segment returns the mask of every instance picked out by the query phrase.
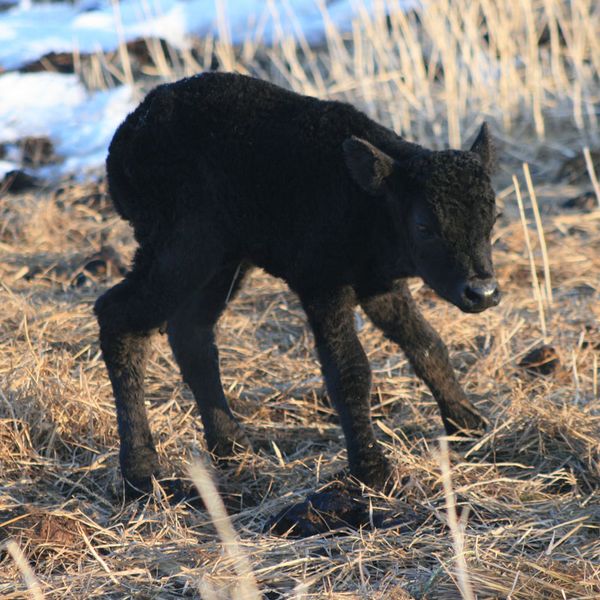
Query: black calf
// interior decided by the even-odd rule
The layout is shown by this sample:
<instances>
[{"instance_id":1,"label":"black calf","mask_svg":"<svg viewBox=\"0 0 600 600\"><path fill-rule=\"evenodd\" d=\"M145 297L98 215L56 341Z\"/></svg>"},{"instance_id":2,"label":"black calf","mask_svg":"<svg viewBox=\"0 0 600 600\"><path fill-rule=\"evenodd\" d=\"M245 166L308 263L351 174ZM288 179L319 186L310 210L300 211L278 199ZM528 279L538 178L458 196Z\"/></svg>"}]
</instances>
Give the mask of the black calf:
<instances>
[{"instance_id":1,"label":"black calf","mask_svg":"<svg viewBox=\"0 0 600 600\"><path fill-rule=\"evenodd\" d=\"M466 312L479 312L499 302L491 258L490 235L494 220L494 197L488 175L493 158L490 136L485 124L471 150L434 152L407 142L347 104L300 96L262 81L238 75L212 73L155 88L118 129L111 144L107 164L110 191L117 211L132 224L139 246L130 274L96 301L101 347L114 391L121 444L121 468L131 494L149 489L152 475L158 475L158 462L144 408L143 381L149 338L165 322L175 356L200 408L209 449L222 457L250 444L229 410L221 385L213 327L252 264L284 279L299 296L313 330L327 388L340 417L347 444L351 472L369 485L382 486L389 474L389 466L376 440L369 416L370 368L354 329L353 310L358 302L384 334L400 345L437 400L447 432L483 429L486 422L465 396L452 371L445 346L416 308L404 279L419 275L440 295Z\"/></svg>"}]
</instances>

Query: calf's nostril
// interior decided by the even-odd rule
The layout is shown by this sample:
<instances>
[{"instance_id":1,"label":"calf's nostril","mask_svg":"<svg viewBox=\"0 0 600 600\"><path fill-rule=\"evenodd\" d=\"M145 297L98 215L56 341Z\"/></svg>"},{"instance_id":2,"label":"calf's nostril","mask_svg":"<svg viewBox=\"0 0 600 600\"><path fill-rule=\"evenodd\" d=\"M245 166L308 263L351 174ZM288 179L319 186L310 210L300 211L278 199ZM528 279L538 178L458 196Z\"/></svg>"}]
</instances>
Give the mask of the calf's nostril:
<instances>
[{"instance_id":1,"label":"calf's nostril","mask_svg":"<svg viewBox=\"0 0 600 600\"><path fill-rule=\"evenodd\" d=\"M465 289L465 296L470 302L478 303L482 301L483 297L479 289L471 286L467 285Z\"/></svg>"}]
</instances>

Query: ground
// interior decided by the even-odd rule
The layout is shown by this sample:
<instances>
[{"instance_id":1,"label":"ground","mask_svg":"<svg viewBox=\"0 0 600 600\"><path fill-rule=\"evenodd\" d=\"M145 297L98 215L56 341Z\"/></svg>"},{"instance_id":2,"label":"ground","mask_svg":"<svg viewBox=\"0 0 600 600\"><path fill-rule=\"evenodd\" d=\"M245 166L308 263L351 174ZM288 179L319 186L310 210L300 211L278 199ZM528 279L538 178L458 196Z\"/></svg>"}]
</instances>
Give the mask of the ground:
<instances>
[{"instance_id":1,"label":"ground","mask_svg":"<svg viewBox=\"0 0 600 600\"><path fill-rule=\"evenodd\" d=\"M97 327L91 308L98 293L117 281L135 246L129 229L114 213L101 183L76 184L65 181L61 187L4 196L1 200L0 262L0 537L14 540L36 573L29 582L7 551L0 555L0 596L13 599L40 588L50 597L194 597L202 580L223 591L234 580L232 565L206 512L202 508L169 504L160 490L146 502L123 503L112 395L98 347ZM552 304L542 292L546 336L542 332L528 255L513 193L500 194L504 212L495 229L495 260L504 298L500 306L479 315L468 315L440 300L417 280L410 282L421 307L448 344L462 383L491 421L490 433L476 443L450 449L451 478L463 526L467 573L478 598L597 598L600 593L600 402L598 388L598 355L600 351L600 211L560 206L577 187L538 186L551 278ZM341 470L345 461L341 429L324 393L310 334L296 297L281 282L257 271L223 317L218 330L224 385L234 410L256 443L258 452L215 474L259 586L267 598L458 598L455 551L448 526L437 441L443 430L434 401L424 385L416 379L400 350L381 336L357 311L357 326L374 370L372 406L379 437L396 466L397 486L389 496L370 495L374 520L384 527L348 527L303 538L268 531L269 520L281 510L303 500ZM165 473L186 476L191 457L206 457L201 425L189 390L182 383L164 335L156 337L148 374L148 409ZM519 366L526 354L544 343L554 348L561 363L547 375ZM529 231L541 289L545 288L539 244L526 196Z\"/></svg>"},{"instance_id":2,"label":"ground","mask_svg":"<svg viewBox=\"0 0 600 600\"><path fill-rule=\"evenodd\" d=\"M600 13L597 3L554 0L425 2L414 12L402 2L388 1L356 4L361 18L342 24L321 8L346 2L320 2L325 37L311 38L287 2L258 3L268 17L255 28L274 31L274 40L251 33L234 44L224 16L216 25L220 35L193 35L184 49L150 35L130 40L126 15L110 32L124 25L128 43L104 48L90 33L93 51L62 52L58 46L28 65L19 34L13 23L35 23L24 2L22 22L5 11L0 19L19 67L0 60L4 90L0 111L0 295L0 598L125 598L438 600L471 599L596 599L600 597L600 189L595 193L581 150L589 145L591 163L600 176ZM500 168L494 180L501 215L494 231L494 256L504 297L499 307L470 316L440 300L417 279L410 284L420 306L447 343L462 384L491 422L488 434L472 443L441 448L442 424L432 396L413 374L404 356L357 312L357 327L374 370L372 404L377 434L395 466L395 488L386 496L355 490L350 498L331 484L346 463L341 431L325 394L306 321L297 300L281 282L255 271L217 328L224 384L233 408L258 450L214 474L232 521L220 519L217 506L173 505L160 487L145 501L125 503L118 465L118 441L112 394L99 349L92 304L99 294L120 279L135 249L131 231L112 209L100 173L87 177L102 162L117 119L152 86L209 69L249 73L302 93L351 102L404 137L432 148L467 147L485 118L499 142ZM148 409L164 473L187 478L190 464L207 458L201 426L190 392L182 383L164 335L156 337L148 372ZM541 215L537 221L523 163L529 164ZM525 211L520 215L514 182L519 184ZM236 529L239 543L234 545L228 523Z\"/></svg>"}]
</instances>

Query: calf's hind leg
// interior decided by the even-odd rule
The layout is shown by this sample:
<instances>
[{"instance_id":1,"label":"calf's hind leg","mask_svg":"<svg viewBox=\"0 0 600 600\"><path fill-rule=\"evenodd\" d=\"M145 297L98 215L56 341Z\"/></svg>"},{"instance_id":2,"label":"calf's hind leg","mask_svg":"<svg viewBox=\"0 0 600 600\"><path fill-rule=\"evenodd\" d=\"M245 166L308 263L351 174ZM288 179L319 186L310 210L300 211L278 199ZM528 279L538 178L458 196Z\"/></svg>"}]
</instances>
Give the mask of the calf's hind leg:
<instances>
[{"instance_id":1,"label":"calf's hind leg","mask_svg":"<svg viewBox=\"0 0 600 600\"><path fill-rule=\"evenodd\" d=\"M98 299L94 307L100 329L100 344L115 398L120 446L120 462L127 496L132 497L151 490L151 477L159 474L159 464L148 422L144 402L144 376L151 335L174 313L177 307L190 291L188 287L209 279L210 267L208 263L193 262L187 254L173 251L164 253L151 261L145 261L142 253L138 252L135 266L124 280L109 290Z\"/></svg>"},{"instance_id":2,"label":"calf's hind leg","mask_svg":"<svg viewBox=\"0 0 600 600\"><path fill-rule=\"evenodd\" d=\"M400 345L409 359L417 375L427 384L438 404L446 431L449 435L461 431L480 433L486 429L487 421L469 401L457 380L449 359L446 347L436 332L429 324L418 309L405 282L398 282L394 292L361 299L360 304L374 324L383 331L386 337Z\"/></svg>"},{"instance_id":3,"label":"calf's hind leg","mask_svg":"<svg viewBox=\"0 0 600 600\"><path fill-rule=\"evenodd\" d=\"M226 305L238 289L245 274L244 266L224 269L205 285L197 290L177 311L169 320L167 326L168 338L182 374L183 379L192 390L201 414L208 448L212 453L221 458L226 458L236 452L251 448L251 444L229 409L220 378L218 349L215 342L214 327Z\"/></svg>"},{"instance_id":4,"label":"calf's hind leg","mask_svg":"<svg viewBox=\"0 0 600 600\"><path fill-rule=\"evenodd\" d=\"M100 345L114 393L120 442L120 464L128 498L151 490L151 476L158 476L159 464L148 422L144 402L144 378L151 336L161 323L161 311L146 310L138 301L144 289L131 279L126 279L102 295L96 303L95 308L100 328Z\"/></svg>"}]
</instances>

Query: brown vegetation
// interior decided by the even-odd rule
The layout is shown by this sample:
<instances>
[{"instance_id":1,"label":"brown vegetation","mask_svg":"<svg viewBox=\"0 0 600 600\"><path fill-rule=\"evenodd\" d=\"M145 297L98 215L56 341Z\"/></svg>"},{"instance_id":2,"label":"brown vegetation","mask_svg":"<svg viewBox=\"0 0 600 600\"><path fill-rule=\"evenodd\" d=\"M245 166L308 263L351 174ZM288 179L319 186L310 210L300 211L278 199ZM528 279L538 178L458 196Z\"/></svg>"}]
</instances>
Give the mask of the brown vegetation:
<instances>
[{"instance_id":1,"label":"brown vegetation","mask_svg":"<svg viewBox=\"0 0 600 600\"><path fill-rule=\"evenodd\" d=\"M247 557L264 598L454 599L473 591L477 598L600 598L600 211L597 203L562 205L592 189L580 147L590 144L592 160L597 156L598 58L598 15L591 3L550 0L540 3L433 3L425 19L381 18L356 24L350 40L329 29L326 48L314 49L280 40L268 53L250 41L242 49L208 39L199 51L205 63L266 76L301 92L351 100L403 134L428 145L455 143L468 136L484 114L496 118L506 143L496 189L504 212L495 229L495 260L504 298L499 307L473 317L439 300L417 280L410 284L425 314L447 342L466 389L492 421L489 433L473 445L449 450L457 520L449 530L447 477L442 477L437 438L443 431L433 398L411 372L403 355L357 313L360 336L374 368L373 409L379 436L396 467L398 486L390 496L369 496L374 510L393 515L389 529L347 528L302 539L263 531L265 524L285 507L302 501L344 466L342 433L324 395L311 340L299 303L280 282L256 272L221 320L218 332L224 383L233 409L260 449L216 476L240 539L237 553L225 551L206 511L184 505L171 506L160 489L145 503L123 504L112 393L98 349L92 305L99 292L117 281L135 246L129 229L113 212L100 183L73 184L0 197L0 594L3 598L172 597L235 597L239 551ZM182 384L165 338L158 337L148 372L149 412L164 470L185 477L191 459L205 451L192 394ZM533 349L551 345L560 363L548 374L519 365ZM166 61L159 42L153 46L157 75L178 76L174 52ZM116 63L98 58L86 81L102 81L102 69L119 74ZM530 161L540 214L532 209L532 189L520 163ZM526 227L522 225L512 176L517 175ZM182 56L183 71L196 69L190 55ZM465 582L456 551L464 547ZM457 61L458 42L463 39L463 58ZM572 183L552 183L557 174ZM489 27L482 29L481 10Z\"/></svg>"},{"instance_id":2,"label":"brown vegetation","mask_svg":"<svg viewBox=\"0 0 600 600\"><path fill-rule=\"evenodd\" d=\"M119 278L118 270L99 271L98 280L76 285L82 266L108 244L126 259L134 247L129 229L104 204L101 191L90 185L2 198L0 321L1 362L0 445L0 536L16 540L50 597L82 597L91 594L179 596L196 589L202 578L222 586L232 574L206 513L186 506L170 507L160 492L146 504L122 505L112 393L98 352L96 326L90 311L98 290ZM539 190L555 299L546 314L547 337L561 357L561 368L545 377L518 366L525 354L542 343L537 302L532 293L521 223L503 216L497 228L496 260L505 298L499 308L472 317L434 298L417 280L412 286L428 317L445 337L468 390L494 423L489 434L469 449L451 452L452 477L460 514L465 517L465 559L477 597L554 598L596 598L600 591L600 496L600 405L598 387L600 212L569 212ZM448 533L440 468L433 453L442 430L433 399L411 373L403 355L359 316L360 334L375 370L373 408L381 440L397 466L399 485L392 497L372 497L375 510L391 510L397 520L389 530L349 530L298 540L262 532L266 521L286 506L298 502L343 466L343 440L332 410L322 396L319 371L298 301L277 281L257 272L224 316L219 328L224 382L237 415L262 449L218 476L237 528L261 589L289 590L304 581L310 597L390 597L396 585L415 597L456 598L452 541ZM165 340L158 338L149 372L149 409L165 470L184 475L189 458L204 452L194 400L182 384ZM0 593L17 598L24 585L15 562L3 557Z\"/></svg>"}]
</instances>

